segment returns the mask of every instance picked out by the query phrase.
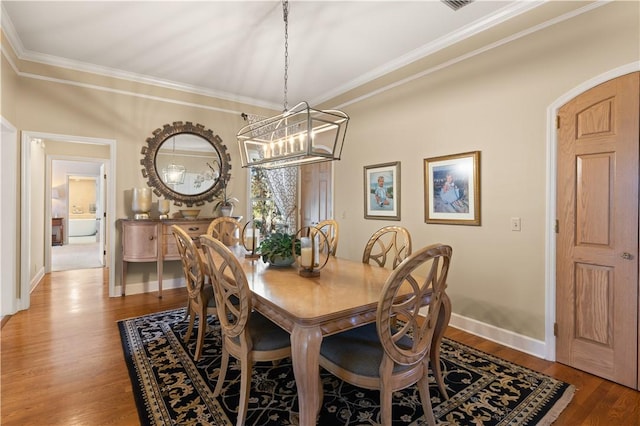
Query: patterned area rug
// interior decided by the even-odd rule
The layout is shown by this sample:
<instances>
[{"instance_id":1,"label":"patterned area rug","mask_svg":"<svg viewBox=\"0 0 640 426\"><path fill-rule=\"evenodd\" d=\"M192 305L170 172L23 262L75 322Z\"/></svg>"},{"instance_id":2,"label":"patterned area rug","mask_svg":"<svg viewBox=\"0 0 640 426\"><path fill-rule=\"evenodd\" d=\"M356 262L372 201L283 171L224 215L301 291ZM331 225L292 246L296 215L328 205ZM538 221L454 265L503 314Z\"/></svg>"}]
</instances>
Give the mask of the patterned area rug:
<instances>
[{"instance_id":1,"label":"patterned area rug","mask_svg":"<svg viewBox=\"0 0 640 426\"><path fill-rule=\"evenodd\" d=\"M218 399L212 397L220 361L220 328L216 318L209 317L210 330L207 335L201 360L194 363L195 335L186 346L182 341L188 323L184 319L184 308L118 321L126 360L142 425L235 425L240 373L237 364L231 363L223 392ZM433 379L430 388L434 413L439 424L454 425L550 425L571 400L575 389L570 385L445 338L441 351L443 373L450 398L446 400L442 398ZM270 363L258 363L253 370L247 425L298 425L298 407L295 382L290 360L274 366ZM353 387L321 369L321 378L324 388L324 404L318 419L317 425L364 425L379 424L379 392ZM393 425L426 425L417 388L409 388L394 394Z\"/></svg>"}]
</instances>

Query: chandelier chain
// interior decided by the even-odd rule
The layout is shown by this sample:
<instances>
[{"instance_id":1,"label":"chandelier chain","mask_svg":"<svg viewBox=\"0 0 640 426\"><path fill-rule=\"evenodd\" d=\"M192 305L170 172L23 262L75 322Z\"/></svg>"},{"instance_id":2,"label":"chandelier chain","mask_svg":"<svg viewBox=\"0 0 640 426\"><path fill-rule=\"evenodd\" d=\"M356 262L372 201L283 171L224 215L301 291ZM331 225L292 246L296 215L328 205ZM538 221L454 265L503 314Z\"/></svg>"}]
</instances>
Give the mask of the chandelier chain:
<instances>
[{"instance_id":1,"label":"chandelier chain","mask_svg":"<svg viewBox=\"0 0 640 426\"><path fill-rule=\"evenodd\" d=\"M289 7L288 0L282 0L283 11L283 15L285 26L285 53L284 58L285 62L284 71L284 111L288 111L288 101L287 97L288 93L288 88L287 84L288 80L288 19Z\"/></svg>"}]
</instances>

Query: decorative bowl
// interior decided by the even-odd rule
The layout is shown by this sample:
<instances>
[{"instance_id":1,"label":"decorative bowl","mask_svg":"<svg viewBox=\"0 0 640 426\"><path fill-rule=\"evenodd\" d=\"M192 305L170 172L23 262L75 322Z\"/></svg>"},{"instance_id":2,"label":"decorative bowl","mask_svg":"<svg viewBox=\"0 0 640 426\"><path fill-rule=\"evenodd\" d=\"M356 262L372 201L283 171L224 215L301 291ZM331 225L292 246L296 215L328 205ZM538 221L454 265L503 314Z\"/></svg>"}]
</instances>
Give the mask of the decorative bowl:
<instances>
[{"instance_id":1,"label":"decorative bowl","mask_svg":"<svg viewBox=\"0 0 640 426\"><path fill-rule=\"evenodd\" d=\"M184 209L180 210L180 212L183 217L189 219L196 219L200 212L200 209Z\"/></svg>"},{"instance_id":2,"label":"decorative bowl","mask_svg":"<svg viewBox=\"0 0 640 426\"><path fill-rule=\"evenodd\" d=\"M270 266L278 268L282 268L289 267L295 262L295 258L293 256L285 257L284 257L277 255L267 260Z\"/></svg>"}]
</instances>

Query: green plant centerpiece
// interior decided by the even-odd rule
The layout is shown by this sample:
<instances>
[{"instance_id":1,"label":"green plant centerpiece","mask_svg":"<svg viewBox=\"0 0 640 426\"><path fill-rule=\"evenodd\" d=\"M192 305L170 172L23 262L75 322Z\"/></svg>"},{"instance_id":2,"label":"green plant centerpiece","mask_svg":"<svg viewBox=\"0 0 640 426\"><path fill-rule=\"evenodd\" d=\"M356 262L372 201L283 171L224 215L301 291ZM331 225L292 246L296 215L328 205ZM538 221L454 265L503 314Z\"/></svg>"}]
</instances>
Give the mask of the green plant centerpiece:
<instances>
[{"instance_id":1,"label":"green plant centerpiece","mask_svg":"<svg viewBox=\"0 0 640 426\"><path fill-rule=\"evenodd\" d=\"M262 257L263 261L273 266L280 267L289 266L294 263L295 259L293 255L295 246L295 252L298 256L300 253L300 241L294 237L296 236L283 232L277 231L266 235L262 241L261 241L257 251Z\"/></svg>"}]
</instances>

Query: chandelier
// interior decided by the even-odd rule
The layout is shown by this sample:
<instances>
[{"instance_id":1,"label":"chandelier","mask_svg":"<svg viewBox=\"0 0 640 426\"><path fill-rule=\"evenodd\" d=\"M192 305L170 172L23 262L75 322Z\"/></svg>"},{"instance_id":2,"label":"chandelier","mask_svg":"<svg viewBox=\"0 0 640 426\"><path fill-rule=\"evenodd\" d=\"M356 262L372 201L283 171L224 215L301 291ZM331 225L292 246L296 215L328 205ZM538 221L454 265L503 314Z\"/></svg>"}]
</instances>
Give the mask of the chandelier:
<instances>
[{"instance_id":1,"label":"chandelier","mask_svg":"<svg viewBox=\"0 0 640 426\"><path fill-rule=\"evenodd\" d=\"M175 135L172 139L173 144L172 153L172 158L170 163L167 167L162 169L163 181L167 184L172 185L176 185L184 183L185 176L186 172L186 168L183 166L175 163Z\"/></svg>"},{"instance_id":2,"label":"chandelier","mask_svg":"<svg viewBox=\"0 0 640 426\"><path fill-rule=\"evenodd\" d=\"M292 108L288 110L287 93L288 67L288 0L282 0L285 29L284 113L248 125L239 130L237 137L241 155L242 167L270 169L280 168L340 159L344 142L349 116L344 112L337 110L319 110L310 107L307 102L301 102Z\"/></svg>"}]
</instances>

